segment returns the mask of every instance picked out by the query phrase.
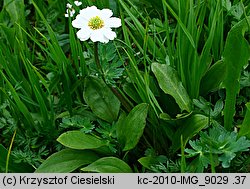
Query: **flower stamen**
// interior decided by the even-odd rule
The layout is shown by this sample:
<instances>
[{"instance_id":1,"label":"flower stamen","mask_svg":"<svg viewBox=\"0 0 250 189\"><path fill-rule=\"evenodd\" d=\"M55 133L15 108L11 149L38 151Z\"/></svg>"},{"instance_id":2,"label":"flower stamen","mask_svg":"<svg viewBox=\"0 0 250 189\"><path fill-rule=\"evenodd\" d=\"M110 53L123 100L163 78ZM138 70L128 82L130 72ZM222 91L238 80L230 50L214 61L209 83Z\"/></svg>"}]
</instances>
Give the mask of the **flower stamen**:
<instances>
[{"instance_id":1,"label":"flower stamen","mask_svg":"<svg viewBox=\"0 0 250 189\"><path fill-rule=\"evenodd\" d=\"M104 21L98 16L94 16L96 17L93 17L89 20L88 25L92 30L102 29L100 28L104 27Z\"/></svg>"}]
</instances>

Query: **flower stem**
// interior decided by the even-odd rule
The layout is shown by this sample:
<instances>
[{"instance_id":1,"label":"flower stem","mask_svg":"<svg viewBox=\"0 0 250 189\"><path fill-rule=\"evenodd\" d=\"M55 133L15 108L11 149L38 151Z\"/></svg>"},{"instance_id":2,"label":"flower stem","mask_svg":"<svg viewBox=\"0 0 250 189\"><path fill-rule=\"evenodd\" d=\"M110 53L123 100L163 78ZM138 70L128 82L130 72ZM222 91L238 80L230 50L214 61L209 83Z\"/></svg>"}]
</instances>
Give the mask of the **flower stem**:
<instances>
[{"instance_id":1,"label":"flower stem","mask_svg":"<svg viewBox=\"0 0 250 189\"><path fill-rule=\"evenodd\" d=\"M99 71L105 84L110 88L113 93L118 99L127 111L130 112L132 108L131 104L127 101L125 97L113 86L107 83L105 79L104 73L102 69L102 67L100 63L98 51L98 44L96 41L94 44L94 51L95 61L97 68Z\"/></svg>"},{"instance_id":2,"label":"flower stem","mask_svg":"<svg viewBox=\"0 0 250 189\"><path fill-rule=\"evenodd\" d=\"M104 75L100 62L98 52L98 43L96 42L94 42L94 50L95 62L99 71L101 72L102 76L103 78L104 76Z\"/></svg>"}]
</instances>

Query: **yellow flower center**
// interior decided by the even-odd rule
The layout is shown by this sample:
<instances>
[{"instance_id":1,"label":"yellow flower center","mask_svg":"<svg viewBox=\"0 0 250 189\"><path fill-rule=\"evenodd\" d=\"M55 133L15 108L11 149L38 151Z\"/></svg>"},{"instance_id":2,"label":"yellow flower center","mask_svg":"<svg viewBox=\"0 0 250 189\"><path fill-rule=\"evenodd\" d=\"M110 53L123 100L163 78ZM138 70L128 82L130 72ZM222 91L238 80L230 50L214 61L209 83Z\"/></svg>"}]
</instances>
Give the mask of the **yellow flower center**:
<instances>
[{"instance_id":1,"label":"yellow flower center","mask_svg":"<svg viewBox=\"0 0 250 189\"><path fill-rule=\"evenodd\" d=\"M100 29L104 26L104 21L98 16L94 16L96 17L93 17L89 20L88 25L91 29L95 30Z\"/></svg>"}]
</instances>

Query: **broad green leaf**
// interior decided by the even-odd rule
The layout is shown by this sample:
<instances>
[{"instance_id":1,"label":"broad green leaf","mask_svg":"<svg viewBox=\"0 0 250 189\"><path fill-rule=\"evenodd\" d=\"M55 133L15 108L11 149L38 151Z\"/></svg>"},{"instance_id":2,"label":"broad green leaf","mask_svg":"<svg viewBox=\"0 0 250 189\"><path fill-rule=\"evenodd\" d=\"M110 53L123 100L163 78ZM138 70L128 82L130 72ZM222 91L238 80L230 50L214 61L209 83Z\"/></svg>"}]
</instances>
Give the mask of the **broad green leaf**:
<instances>
[{"instance_id":1,"label":"broad green leaf","mask_svg":"<svg viewBox=\"0 0 250 189\"><path fill-rule=\"evenodd\" d=\"M156 77L160 87L165 93L171 95L175 100L177 104L178 104L182 111L185 110L189 112L191 111L191 101L186 91L178 77L177 73L172 67L165 64L152 63L152 70Z\"/></svg>"},{"instance_id":2,"label":"broad green leaf","mask_svg":"<svg viewBox=\"0 0 250 189\"><path fill-rule=\"evenodd\" d=\"M14 44L14 46L18 45L22 50L27 49L28 52L26 41L26 36L24 36L22 31L21 30L17 25L19 25L23 27L25 27L25 21L26 23L25 16L25 9L24 0L4 0L4 6L10 17L11 21L14 26L13 28L15 28L15 37L12 36L13 39L8 39L8 41L13 41L15 38L17 43ZM1 20L0 22L1 24ZM28 53L27 51L26 53ZM19 41L21 42L18 42Z\"/></svg>"},{"instance_id":3,"label":"broad green leaf","mask_svg":"<svg viewBox=\"0 0 250 189\"><path fill-rule=\"evenodd\" d=\"M226 73L224 83L226 90L226 98L224 112L224 125L226 129L231 130L232 126L233 117L235 112L235 109L236 97L240 89L240 85L239 81L240 79L241 71L244 65L246 65L250 56L250 47L248 42L244 37L244 35L248 28L247 20L245 19L244 19L233 27L232 28L229 32L226 40L225 49L223 54L224 58L224 61L226 65ZM248 16L248 20L250 23L250 19Z\"/></svg>"},{"instance_id":4,"label":"broad green leaf","mask_svg":"<svg viewBox=\"0 0 250 189\"><path fill-rule=\"evenodd\" d=\"M110 123L111 123L117 119L120 107L120 103L116 96L115 96L109 88L102 80L95 77L87 77L85 81L85 89L83 95L86 102L90 107L94 114L100 118Z\"/></svg>"},{"instance_id":5,"label":"broad green leaf","mask_svg":"<svg viewBox=\"0 0 250 189\"><path fill-rule=\"evenodd\" d=\"M7 44L13 47L14 47L15 43L15 38L11 37L15 35L15 28L10 28L2 24L0 24L0 31L2 36L5 36L5 38L7 42ZM2 46L1 48L3 48Z\"/></svg>"},{"instance_id":6,"label":"broad green leaf","mask_svg":"<svg viewBox=\"0 0 250 189\"><path fill-rule=\"evenodd\" d=\"M154 164L155 161L154 160L152 157L143 157L141 158L137 161L141 163L140 164L149 169L152 164Z\"/></svg>"},{"instance_id":7,"label":"broad green leaf","mask_svg":"<svg viewBox=\"0 0 250 189\"><path fill-rule=\"evenodd\" d=\"M80 131L68 131L59 136L57 140L59 142L63 145L70 148L75 149L81 150L88 149L94 149L102 147L107 145L107 142L99 139L99 138L96 137L89 134L86 134Z\"/></svg>"},{"instance_id":8,"label":"broad green leaf","mask_svg":"<svg viewBox=\"0 0 250 189\"><path fill-rule=\"evenodd\" d=\"M209 118L203 115L199 114L196 114L190 117L185 120L183 120L179 123L179 127L175 134L174 133L172 144L173 142L172 147L173 151L177 151L181 146L181 138L182 136L184 147L190 138L191 139L194 136L200 131L204 128L208 126L209 122Z\"/></svg>"},{"instance_id":9,"label":"broad green leaf","mask_svg":"<svg viewBox=\"0 0 250 189\"><path fill-rule=\"evenodd\" d=\"M6 9L6 10L10 16L12 23L17 23L15 22L19 23L24 20L21 19L25 19L24 12L24 1L22 0L4 0L4 5ZM23 23L22 24L23 26Z\"/></svg>"},{"instance_id":10,"label":"broad green leaf","mask_svg":"<svg viewBox=\"0 0 250 189\"><path fill-rule=\"evenodd\" d=\"M139 159L138 162L144 167L148 169L152 169L150 168L158 163L158 162L156 158L157 157L143 157Z\"/></svg>"},{"instance_id":11,"label":"broad green leaf","mask_svg":"<svg viewBox=\"0 0 250 189\"><path fill-rule=\"evenodd\" d=\"M79 150L65 149L61 151L56 153L55 153L49 157L37 168L35 172L38 173L67 173L71 172L84 165L85 165L89 164L95 161L99 158L94 152L87 150Z\"/></svg>"},{"instance_id":12,"label":"broad green leaf","mask_svg":"<svg viewBox=\"0 0 250 189\"><path fill-rule=\"evenodd\" d=\"M210 68L203 77L201 81L200 88L200 94L205 95L209 92L216 90L217 90L224 79L225 77L225 73L226 65L224 61L221 60L217 62L212 66Z\"/></svg>"},{"instance_id":13,"label":"broad green leaf","mask_svg":"<svg viewBox=\"0 0 250 189\"><path fill-rule=\"evenodd\" d=\"M115 157L106 157L99 159L86 167L81 169L83 171L91 172L106 173L132 173L132 171L128 164L121 160Z\"/></svg>"},{"instance_id":14,"label":"broad green leaf","mask_svg":"<svg viewBox=\"0 0 250 189\"><path fill-rule=\"evenodd\" d=\"M161 164L162 163L166 163L167 161L167 160L166 156L160 155L158 156L152 155L149 156L140 158L138 161L141 165L150 170L152 170L153 167L157 167L156 166Z\"/></svg>"},{"instance_id":15,"label":"broad green leaf","mask_svg":"<svg viewBox=\"0 0 250 189\"><path fill-rule=\"evenodd\" d=\"M245 116L242 124L240 128L239 135L240 136L246 136L249 140L250 138L250 103L249 101L246 105L246 109L247 108Z\"/></svg>"},{"instance_id":16,"label":"broad green leaf","mask_svg":"<svg viewBox=\"0 0 250 189\"><path fill-rule=\"evenodd\" d=\"M14 159L12 155L10 155L8 168L8 172L13 173L29 173L34 171L34 168L30 165L26 163L15 163ZM8 152L8 151L1 143L0 146L0 172L3 171L5 172L6 164L6 160Z\"/></svg>"},{"instance_id":17,"label":"broad green leaf","mask_svg":"<svg viewBox=\"0 0 250 189\"><path fill-rule=\"evenodd\" d=\"M117 128L117 134L118 139L124 146L123 151L131 150L132 149L136 146L139 141L141 136L142 136L144 129L146 125L146 119L148 111L148 104L144 103L142 103L133 108L126 118L122 120L124 121L118 125Z\"/></svg>"}]
</instances>

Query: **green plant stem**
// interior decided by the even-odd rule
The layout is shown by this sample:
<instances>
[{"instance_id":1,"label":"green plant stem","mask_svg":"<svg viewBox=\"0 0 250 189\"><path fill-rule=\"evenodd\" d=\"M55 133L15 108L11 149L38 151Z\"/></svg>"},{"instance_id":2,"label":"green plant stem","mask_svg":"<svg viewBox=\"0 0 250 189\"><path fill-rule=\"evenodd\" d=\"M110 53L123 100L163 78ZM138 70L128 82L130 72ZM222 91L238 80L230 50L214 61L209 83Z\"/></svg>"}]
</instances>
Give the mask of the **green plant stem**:
<instances>
[{"instance_id":1,"label":"green plant stem","mask_svg":"<svg viewBox=\"0 0 250 189\"><path fill-rule=\"evenodd\" d=\"M16 130L15 130L11 140L11 143L9 147L7 156L6 161L6 171L5 169L6 173L8 173L8 169L9 163L10 155L12 148L13 142L14 144L14 139L16 135Z\"/></svg>"},{"instance_id":2,"label":"green plant stem","mask_svg":"<svg viewBox=\"0 0 250 189\"><path fill-rule=\"evenodd\" d=\"M184 152L185 148L186 143L185 145L183 141L183 137L181 134L181 173L185 173L186 171L186 161Z\"/></svg>"},{"instance_id":3,"label":"green plant stem","mask_svg":"<svg viewBox=\"0 0 250 189\"><path fill-rule=\"evenodd\" d=\"M118 99L127 111L130 112L132 109L131 105L129 103L121 93L114 87L106 82L104 73L102 67L100 63L98 51L98 44L96 41L94 44L94 50L95 62L103 80L108 87L110 88L113 93Z\"/></svg>"},{"instance_id":4,"label":"green plant stem","mask_svg":"<svg viewBox=\"0 0 250 189\"><path fill-rule=\"evenodd\" d=\"M95 62L99 71L101 72L102 76L103 80L104 78L104 74L100 63L98 51L98 44L96 41L94 44L94 50Z\"/></svg>"}]
</instances>

